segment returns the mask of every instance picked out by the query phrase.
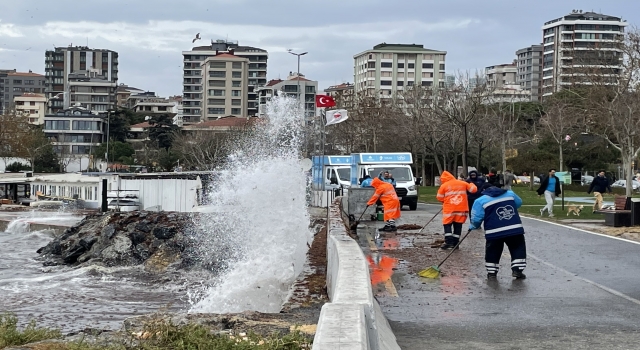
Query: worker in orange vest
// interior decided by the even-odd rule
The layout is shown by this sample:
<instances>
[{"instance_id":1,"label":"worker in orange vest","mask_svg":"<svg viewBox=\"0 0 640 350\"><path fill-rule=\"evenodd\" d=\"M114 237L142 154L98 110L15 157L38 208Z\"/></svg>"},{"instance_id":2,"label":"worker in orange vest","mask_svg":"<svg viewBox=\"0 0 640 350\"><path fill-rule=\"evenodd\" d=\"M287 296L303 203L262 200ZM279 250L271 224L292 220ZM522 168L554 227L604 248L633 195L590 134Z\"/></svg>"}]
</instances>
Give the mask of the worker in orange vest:
<instances>
[{"instance_id":1,"label":"worker in orange vest","mask_svg":"<svg viewBox=\"0 0 640 350\"><path fill-rule=\"evenodd\" d=\"M396 231L397 229L395 222L401 215L400 203L395 190L392 184L382 181L377 177L372 180L371 184L376 190L375 192L366 205L374 205L379 198L384 208L384 220L386 223L382 230L385 231Z\"/></svg>"},{"instance_id":2,"label":"worker in orange vest","mask_svg":"<svg viewBox=\"0 0 640 350\"><path fill-rule=\"evenodd\" d=\"M468 183L464 181L456 179L450 172L444 171L441 176L441 185L437 194L437 200L443 203L443 221L445 242L440 248L445 250L454 248L459 241L462 229L462 225L467 221L469 214L469 209L468 205L467 192L474 193L477 191L477 187L472 183Z\"/></svg>"}]
</instances>

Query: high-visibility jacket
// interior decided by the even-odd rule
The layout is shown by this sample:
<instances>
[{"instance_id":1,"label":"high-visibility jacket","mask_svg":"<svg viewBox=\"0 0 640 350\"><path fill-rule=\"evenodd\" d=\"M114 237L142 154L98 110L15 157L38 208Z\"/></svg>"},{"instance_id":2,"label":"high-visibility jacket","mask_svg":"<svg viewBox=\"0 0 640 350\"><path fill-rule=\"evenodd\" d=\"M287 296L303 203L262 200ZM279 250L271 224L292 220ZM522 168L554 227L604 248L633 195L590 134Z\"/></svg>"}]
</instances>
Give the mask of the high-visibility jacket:
<instances>
[{"instance_id":1,"label":"high-visibility jacket","mask_svg":"<svg viewBox=\"0 0 640 350\"><path fill-rule=\"evenodd\" d=\"M371 183L371 184L376 190L374 194L370 199L366 205L372 205L376 203L379 198L383 204L384 210L384 220L386 221L399 218L401 216L400 209L401 211L400 203L393 185L383 181L378 178L374 178Z\"/></svg>"},{"instance_id":2,"label":"high-visibility jacket","mask_svg":"<svg viewBox=\"0 0 640 350\"><path fill-rule=\"evenodd\" d=\"M437 194L437 199L443 203L443 219L442 221L444 225L454 223L465 223L469 215L469 211L467 195L467 191L470 193L474 193L477 191L477 187L472 183L468 183L462 180L458 180L450 173L448 171L444 171L441 176L441 184Z\"/></svg>"}]
</instances>

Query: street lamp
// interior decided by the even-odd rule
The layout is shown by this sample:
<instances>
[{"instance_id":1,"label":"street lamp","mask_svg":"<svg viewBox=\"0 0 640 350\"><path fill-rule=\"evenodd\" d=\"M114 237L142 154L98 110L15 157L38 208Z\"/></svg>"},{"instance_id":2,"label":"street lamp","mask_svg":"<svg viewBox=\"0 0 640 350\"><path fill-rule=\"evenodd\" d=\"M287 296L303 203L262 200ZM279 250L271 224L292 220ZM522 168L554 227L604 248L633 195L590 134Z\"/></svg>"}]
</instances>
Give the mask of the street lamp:
<instances>
[{"instance_id":1,"label":"street lamp","mask_svg":"<svg viewBox=\"0 0 640 350\"><path fill-rule=\"evenodd\" d=\"M299 53L295 53L291 50L293 49L288 49L288 52L293 55L297 56L297 78L298 76L297 83L297 88L300 98L301 101L303 96L300 90L300 57L307 54L308 52ZM304 112L304 107L303 110Z\"/></svg>"}]
</instances>

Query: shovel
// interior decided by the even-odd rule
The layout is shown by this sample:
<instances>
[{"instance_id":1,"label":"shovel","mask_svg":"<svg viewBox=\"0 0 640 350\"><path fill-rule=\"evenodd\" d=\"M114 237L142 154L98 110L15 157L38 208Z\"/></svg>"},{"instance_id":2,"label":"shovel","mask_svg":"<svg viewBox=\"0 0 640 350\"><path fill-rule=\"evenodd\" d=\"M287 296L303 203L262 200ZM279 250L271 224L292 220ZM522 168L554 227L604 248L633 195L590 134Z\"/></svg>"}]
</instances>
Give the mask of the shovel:
<instances>
[{"instance_id":1,"label":"shovel","mask_svg":"<svg viewBox=\"0 0 640 350\"><path fill-rule=\"evenodd\" d=\"M367 205L367 206L362 213L358 219L354 223L350 225L350 229L352 230L356 230L359 223L365 213L369 207L371 205Z\"/></svg>"},{"instance_id":2,"label":"shovel","mask_svg":"<svg viewBox=\"0 0 640 350\"><path fill-rule=\"evenodd\" d=\"M417 234L421 234L421 233L435 218L437 216L441 213L443 209L442 208L427 222L428 223L424 225Z\"/></svg>"},{"instance_id":3,"label":"shovel","mask_svg":"<svg viewBox=\"0 0 640 350\"><path fill-rule=\"evenodd\" d=\"M440 273L439 267L447 260L469 234L472 230L468 230L468 231L463 238L459 240L459 241L456 245L446 257L436 266L432 266L419 272L418 271L418 275L422 277L434 279L438 277L439 277Z\"/></svg>"}]
</instances>

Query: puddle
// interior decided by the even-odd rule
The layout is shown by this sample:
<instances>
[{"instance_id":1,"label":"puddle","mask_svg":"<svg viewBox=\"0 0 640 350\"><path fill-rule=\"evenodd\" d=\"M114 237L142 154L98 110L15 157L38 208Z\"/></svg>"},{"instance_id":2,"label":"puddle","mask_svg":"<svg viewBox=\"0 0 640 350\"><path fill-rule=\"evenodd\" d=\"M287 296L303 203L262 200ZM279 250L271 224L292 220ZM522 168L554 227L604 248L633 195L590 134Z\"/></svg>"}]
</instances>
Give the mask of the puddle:
<instances>
[{"instance_id":1,"label":"puddle","mask_svg":"<svg viewBox=\"0 0 640 350\"><path fill-rule=\"evenodd\" d=\"M395 258L390 257L378 252L372 252L367 256L367 260L369 264L371 281L372 286L376 286L391 281L391 278L394 273L394 269L398 264L399 260Z\"/></svg>"}]
</instances>

